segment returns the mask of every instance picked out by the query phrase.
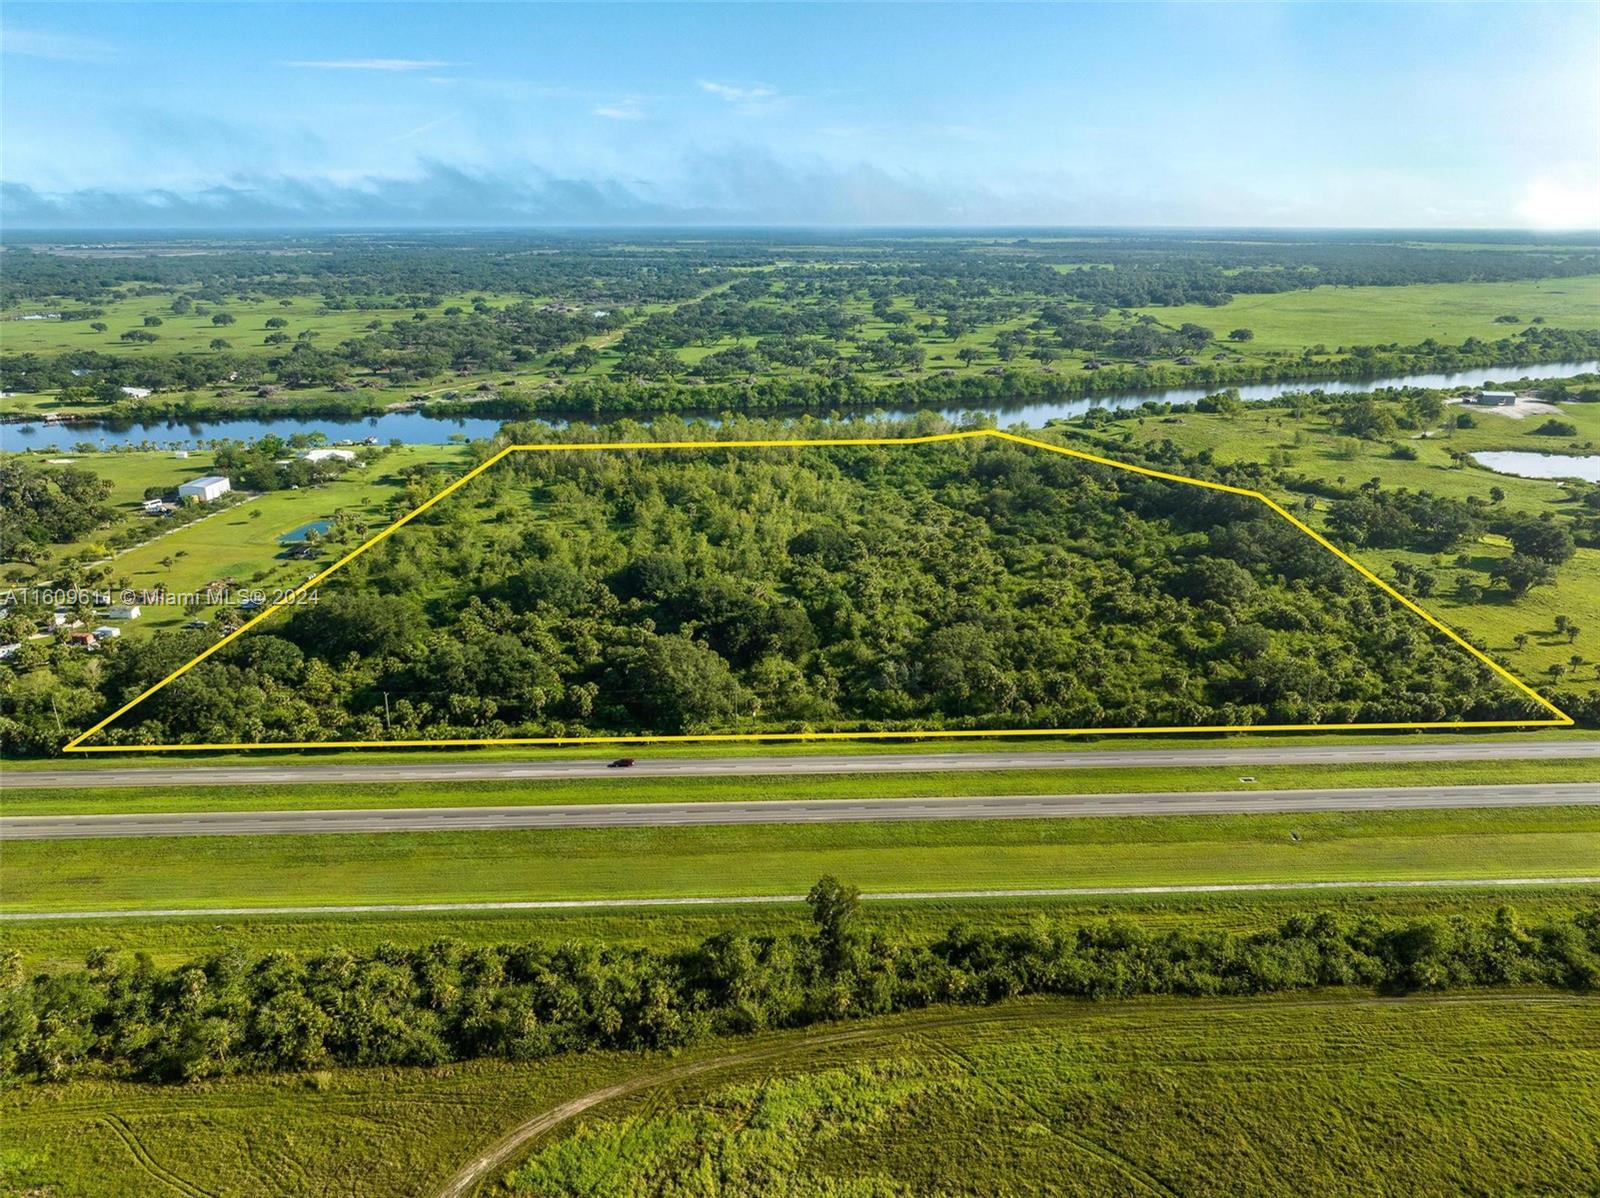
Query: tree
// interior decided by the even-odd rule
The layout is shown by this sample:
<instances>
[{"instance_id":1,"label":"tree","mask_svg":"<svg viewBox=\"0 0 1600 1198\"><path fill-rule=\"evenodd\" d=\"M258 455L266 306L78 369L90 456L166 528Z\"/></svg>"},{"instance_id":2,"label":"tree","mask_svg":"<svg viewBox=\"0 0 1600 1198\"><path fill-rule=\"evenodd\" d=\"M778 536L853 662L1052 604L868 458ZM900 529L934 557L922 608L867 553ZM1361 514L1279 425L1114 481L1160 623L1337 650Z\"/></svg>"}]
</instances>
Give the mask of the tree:
<instances>
[{"instance_id":1,"label":"tree","mask_svg":"<svg viewBox=\"0 0 1600 1198\"><path fill-rule=\"evenodd\" d=\"M1235 342L1247 342L1253 340L1255 335L1252 329L1246 328L1237 328L1229 332L1228 338Z\"/></svg>"},{"instance_id":2,"label":"tree","mask_svg":"<svg viewBox=\"0 0 1600 1198\"><path fill-rule=\"evenodd\" d=\"M1573 556L1576 548L1573 537L1566 528L1549 519L1536 519L1521 522L1512 528L1508 535L1516 553L1555 565L1565 562Z\"/></svg>"},{"instance_id":3,"label":"tree","mask_svg":"<svg viewBox=\"0 0 1600 1198\"><path fill-rule=\"evenodd\" d=\"M281 329L286 328L289 322L285 318L276 316L265 320L265 327L269 329Z\"/></svg>"},{"instance_id":4,"label":"tree","mask_svg":"<svg viewBox=\"0 0 1600 1198\"><path fill-rule=\"evenodd\" d=\"M105 333L109 327L104 321L95 321L90 323L89 327L96 333Z\"/></svg>"},{"instance_id":5,"label":"tree","mask_svg":"<svg viewBox=\"0 0 1600 1198\"><path fill-rule=\"evenodd\" d=\"M1536 586L1549 585L1554 582L1554 570L1549 564L1539 559L1518 553L1514 553L1497 564L1490 577L1503 583L1514 597L1520 597Z\"/></svg>"},{"instance_id":6,"label":"tree","mask_svg":"<svg viewBox=\"0 0 1600 1198\"><path fill-rule=\"evenodd\" d=\"M224 312L214 314L211 318L211 323L215 326L227 326L236 323L236 317L230 313Z\"/></svg>"},{"instance_id":7,"label":"tree","mask_svg":"<svg viewBox=\"0 0 1600 1198\"><path fill-rule=\"evenodd\" d=\"M231 344L228 340L221 338L212 338L209 344L211 349L215 351L221 351L231 348Z\"/></svg>"},{"instance_id":8,"label":"tree","mask_svg":"<svg viewBox=\"0 0 1600 1198\"><path fill-rule=\"evenodd\" d=\"M148 328L160 327L164 324L161 317L153 315L148 315L143 318L143 325Z\"/></svg>"},{"instance_id":9,"label":"tree","mask_svg":"<svg viewBox=\"0 0 1600 1198\"><path fill-rule=\"evenodd\" d=\"M970 366L982 357L982 352L976 348L971 346L966 346L958 351L957 356L965 365Z\"/></svg>"},{"instance_id":10,"label":"tree","mask_svg":"<svg viewBox=\"0 0 1600 1198\"><path fill-rule=\"evenodd\" d=\"M856 887L843 885L834 876L823 876L811 889L806 898L817 930L818 948L826 969L833 974L840 973L848 962L853 938L853 925L859 909L860 893Z\"/></svg>"}]
</instances>

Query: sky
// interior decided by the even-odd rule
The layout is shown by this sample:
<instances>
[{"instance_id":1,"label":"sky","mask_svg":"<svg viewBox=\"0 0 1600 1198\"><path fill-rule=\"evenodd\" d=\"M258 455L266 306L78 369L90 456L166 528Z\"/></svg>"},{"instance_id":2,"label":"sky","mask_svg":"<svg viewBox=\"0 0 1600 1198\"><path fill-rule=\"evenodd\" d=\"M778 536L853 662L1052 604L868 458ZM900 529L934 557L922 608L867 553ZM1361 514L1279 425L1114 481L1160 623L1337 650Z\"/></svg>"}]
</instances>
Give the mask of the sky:
<instances>
[{"instance_id":1,"label":"sky","mask_svg":"<svg viewBox=\"0 0 1600 1198\"><path fill-rule=\"evenodd\" d=\"M1600 228L1600 4L763 4L34 4L9 0L0 16L0 220L9 228L748 225L853 226L1138 226Z\"/></svg>"}]
</instances>

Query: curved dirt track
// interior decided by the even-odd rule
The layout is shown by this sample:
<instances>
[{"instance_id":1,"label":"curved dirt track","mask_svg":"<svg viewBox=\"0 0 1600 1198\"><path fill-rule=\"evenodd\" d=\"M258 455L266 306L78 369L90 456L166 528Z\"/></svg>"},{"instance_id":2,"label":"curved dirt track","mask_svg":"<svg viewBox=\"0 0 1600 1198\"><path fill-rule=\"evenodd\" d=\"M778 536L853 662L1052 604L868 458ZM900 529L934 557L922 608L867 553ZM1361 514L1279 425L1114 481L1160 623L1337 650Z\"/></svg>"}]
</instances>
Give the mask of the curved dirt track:
<instances>
[{"instance_id":1,"label":"curved dirt track","mask_svg":"<svg viewBox=\"0 0 1600 1198\"><path fill-rule=\"evenodd\" d=\"M1093 1004L1059 1001L1046 1010L1034 1001L1021 1000L1002 1009L964 1009L943 1014L898 1019L888 1023L809 1035L798 1043L773 1045L700 1060L649 1072L580 1095L525 1119L464 1165L433 1194L433 1198L471 1198L494 1170L507 1164L532 1141L594 1107L662 1085L722 1069L856 1041L897 1037L913 1032L959 1025L1017 1024L1029 1028L1103 1009ZM1396 1004L1418 1002L1431 1004L1505 1002L1583 1002L1580 997L1559 993L1511 993L1386 998L1367 994L1345 998L1275 1000L1269 996L1233 1001L1196 1002L1184 1008L1223 1011Z\"/></svg>"}]
</instances>

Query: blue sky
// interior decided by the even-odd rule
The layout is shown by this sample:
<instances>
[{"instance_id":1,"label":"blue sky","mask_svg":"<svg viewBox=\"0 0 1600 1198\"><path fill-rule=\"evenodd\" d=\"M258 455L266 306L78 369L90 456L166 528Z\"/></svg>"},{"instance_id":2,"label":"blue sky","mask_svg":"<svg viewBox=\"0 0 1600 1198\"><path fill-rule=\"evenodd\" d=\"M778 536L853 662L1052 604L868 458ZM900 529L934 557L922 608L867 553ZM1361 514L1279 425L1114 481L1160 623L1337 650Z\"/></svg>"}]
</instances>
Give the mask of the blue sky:
<instances>
[{"instance_id":1,"label":"blue sky","mask_svg":"<svg viewBox=\"0 0 1600 1198\"><path fill-rule=\"evenodd\" d=\"M11 4L4 7L0 177L7 225L1011 224L1489 227L1596 227L1600 215L1600 5L971 5Z\"/></svg>"}]
</instances>

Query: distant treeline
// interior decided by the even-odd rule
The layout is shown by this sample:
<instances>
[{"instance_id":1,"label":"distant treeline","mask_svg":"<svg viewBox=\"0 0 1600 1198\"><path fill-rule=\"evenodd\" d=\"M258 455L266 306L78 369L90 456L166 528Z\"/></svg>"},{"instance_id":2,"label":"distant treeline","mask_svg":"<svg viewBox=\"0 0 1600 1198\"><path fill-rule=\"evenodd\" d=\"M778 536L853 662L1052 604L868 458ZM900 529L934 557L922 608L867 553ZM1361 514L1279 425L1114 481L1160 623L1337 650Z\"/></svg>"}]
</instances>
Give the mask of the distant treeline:
<instances>
[{"instance_id":1,"label":"distant treeline","mask_svg":"<svg viewBox=\"0 0 1600 1198\"><path fill-rule=\"evenodd\" d=\"M1023 365L990 372L943 370L879 383L854 374L769 377L737 382L587 378L547 387L493 386L466 398L432 400L426 410L442 417L482 416L500 418L740 412L767 413L956 407L1064 400L1141 390L1226 387L1278 381L1376 378L1494 366L1523 367L1600 357L1600 331L1531 326L1524 333L1492 342L1472 338L1455 347L1426 342L1407 347L1355 347L1347 358L1252 364L1209 360L1195 365L1114 366L1067 375ZM428 369L512 370L522 360L516 316L428 322L400 331L402 323L329 350L302 344L280 356L261 359L226 353L135 359L84 350L52 357L29 354L0 356L0 389L29 393L65 389L64 409L82 401L96 405L96 416L130 421L300 415L322 417L379 415L388 401L378 392L362 393L344 380L355 367L399 370L408 353L424 353ZM223 383L238 389L267 385L343 388L334 394L285 393L206 399L181 393ZM123 385L152 389L152 396L133 399L120 393Z\"/></svg>"},{"instance_id":2,"label":"distant treeline","mask_svg":"<svg viewBox=\"0 0 1600 1198\"><path fill-rule=\"evenodd\" d=\"M1511 986L1590 991L1600 982L1600 909L1526 926L1509 907L1486 919L1457 916L1402 922L1301 913L1266 931L1149 930L1121 921L1082 926L1041 920L1024 930L992 931L956 927L931 944L899 939L859 925L857 892L825 877L809 893L815 933L768 936L727 931L679 952L581 942L466 946L448 939L408 948L388 944L360 954L336 949L317 954L225 952L164 970L143 953L96 950L81 970L24 977L14 951L0 968L0 1073L40 1079L104 1076L170 1081L327 1066L430 1065L481 1057L530 1060L592 1049L665 1049L716 1036L883 1015L945 1003L982 1004L1030 994L1102 1000L1161 995L1205 997L1338 987L1394 992Z\"/></svg>"},{"instance_id":3,"label":"distant treeline","mask_svg":"<svg viewBox=\"0 0 1600 1198\"><path fill-rule=\"evenodd\" d=\"M184 240L177 254L170 239L132 237L119 252L62 254L9 235L0 307L64 297L86 305L104 301L123 289L191 289L199 299L219 299L245 291L276 297L315 294L352 308L368 297L491 292L633 303L683 300L757 270L783 284L796 275L816 289L891 285L939 300L1001 295L1021 289L1120 307L1192 303L1225 303L1234 294L1284 291L1321 285L1388 285L1565 277L1600 272L1600 254L1577 238L1529 236L1517 252L1432 246L1416 235L1303 234L1156 235L1102 231L1063 238L1057 230L1030 236L929 237L837 234L819 243L814 234L722 233L708 237L699 231L689 235L628 233L625 237L560 233L388 234L380 236L219 237Z\"/></svg>"}]
</instances>

